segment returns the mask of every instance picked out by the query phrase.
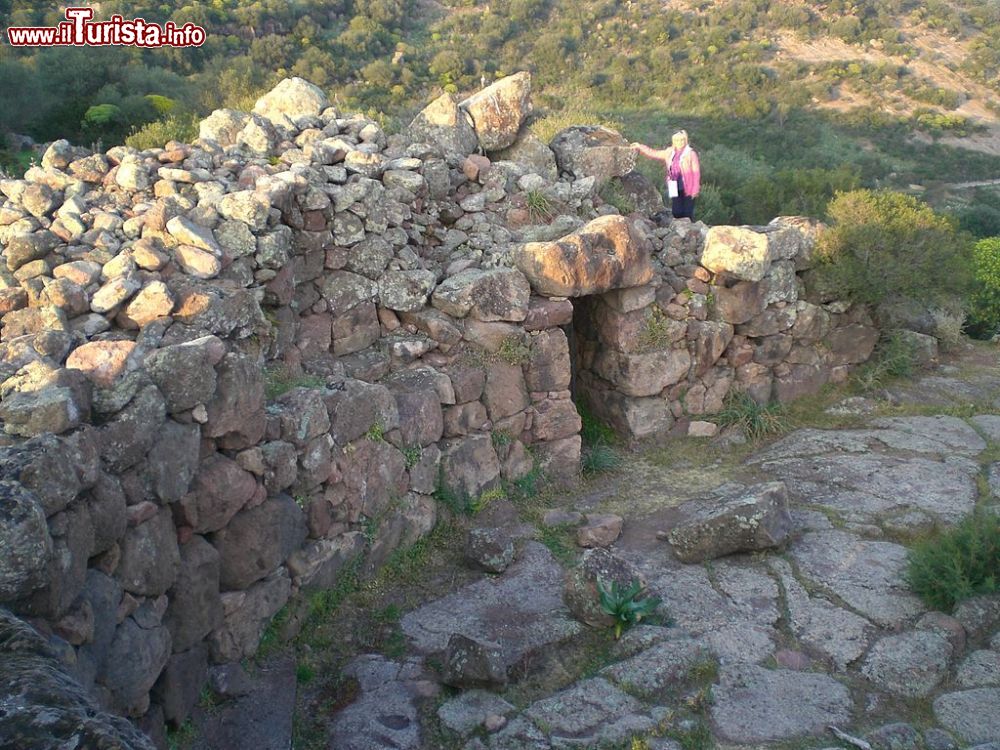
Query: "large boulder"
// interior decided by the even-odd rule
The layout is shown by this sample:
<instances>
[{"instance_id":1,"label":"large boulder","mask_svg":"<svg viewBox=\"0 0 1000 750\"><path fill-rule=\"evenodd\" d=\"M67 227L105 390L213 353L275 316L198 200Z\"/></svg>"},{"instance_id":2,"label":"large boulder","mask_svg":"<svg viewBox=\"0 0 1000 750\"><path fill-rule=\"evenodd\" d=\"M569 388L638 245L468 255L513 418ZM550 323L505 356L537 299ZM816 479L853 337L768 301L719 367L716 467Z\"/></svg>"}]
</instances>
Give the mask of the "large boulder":
<instances>
[{"instance_id":1,"label":"large boulder","mask_svg":"<svg viewBox=\"0 0 1000 750\"><path fill-rule=\"evenodd\" d=\"M409 127L408 137L414 141L426 143L440 149L450 162L454 163L475 151L478 145L478 138L468 115L460 109L449 94L445 93L436 99L415 116Z\"/></svg>"},{"instance_id":2,"label":"large boulder","mask_svg":"<svg viewBox=\"0 0 1000 750\"><path fill-rule=\"evenodd\" d=\"M306 117L316 117L329 106L328 98L317 86L297 77L285 78L272 90L258 99L253 108L254 113L261 115L278 124L285 124L286 120L294 124L295 119Z\"/></svg>"},{"instance_id":3,"label":"large boulder","mask_svg":"<svg viewBox=\"0 0 1000 750\"><path fill-rule=\"evenodd\" d=\"M549 144L555 155L559 171L568 174L577 179L593 176L599 184L615 177L625 175L633 170L636 162L636 153L620 133L602 126L572 126L559 132Z\"/></svg>"},{"instance_id":4,"label":"large boulder","mask_svg":"<svg viewBox=\"0 0 1000 750\"><path fill-rule=\"evenodd\" d=\"M593 361L594 372L609 382L626 395L639 397L656 395L666 387L675 384L687 375L691 365L691 356L686 348L631 354L620 352L609 348L601 350Z\"/></svg>"},{"instance_id":5,"label":"large boulder","mask_svg":"<svg viewBox=\"0 0 1000 750\"><path fill-rule=\"evenodd\" d=\"M433 271L418 270L392 270L387 272L378 279L378 294L382 306L394 311L409 312L414 312L423 308L437 281L437 276Z\"/></svg>"},{"instance_id":6,"label":"large boulder","mask_svg":"<svg viewBox=\"0 0 1000 750\"><path fill-rule=\"evenodd\" d=\"M514 143L521 125L532 109L530 100L531 78L529 72L521 72L503 78L461 102L459 106L470 115L480 145L484 150L491 151L505 148Z\"/></svg>"},{"instance_id":7,"label":"large boulder","mask_svg":"<svg viewBox=\"0 0 1000 750\"><path fill-rule=\"evenodd\" d=\"M629 562L615 555L606 548L591 548L585 552L577 566L567 572L564 580L563 601L575 618L592 627L611 627L616 621L601 608L598 582L608 590L614 583L623 590L628 588L637 580L645 591L646 582L636 568Z\"/></svg>"},{"instance_id":8,"label":"large boulder","mask_svg":"<svg viewBox=\"0 0 1000 750\"><path fill-rule=\"evenodd\" d=\"M180 550L180 566L172 588L169 592L169 603L163 622L171 633L174 652L185 651L195 646L222 622L223 613L219 587L219 575L220 557L218 551L201 536L195 535Z\"/></svg>"},{"instance_id":9,"label":"large boulder","mask_svg":"<svg viewBox=\"0 0 1000 750\"><path fill-rule=\"evenodd\" d=\"M238 135L246 125L249 117L246 113L230 109L217 109L199 123L199 138L215 141L223 147L235 145Z\"/></svg>"},{"instance_id":10,"label":"large boulder","mask_svg":"<svg viewBox=\"0 0 1000 750\"><path fill-rule=\"evenodd\" d=\"M116 575L125 590L134 594L155 597L167 591L173 583L180 565L180 558L175 529L169 509L161 508L152 518L128 530L124 536L121 545L121 558Z\"/></svg>"},{"instance_id":11,"label":"large boulder","mask_svg":"<svg viewBox=\"0 0 1000 750\"><path fill-rule=\"evenodd\" d=\"M445 684L461 688L503 688L507 682L506 666L500 644L496 642L475 639L459 633L454 633L449 640L445 654L444 672L442 679Z\"/></svg>"},{"instance_id":12,"label":"large boulder","mask_svg":"<svg viewBox=\"0 0 1000 750\"><path fill-rule=\"evenodd\" d=\"M119 625L112 640L104 672L100 680L111 693L111 707L117 712L130 716L142 716L149 708L149 692L169 658L171 653L171 638L168 630L160 624L158 616L150 604L144 604Z\"/></svg>"},{"instance_id":13,"label":"large boulder","mask_svg":"<svg viewBox=\"0 0 1000 750\"><path fill-rule=\"evenodd\" d=\"M642 239L629 221L618 215L607 215L593 220L578 230L554 242L529 242L514 251L514 263L527 277L534 291L543 296L577 297L647 284L654 276L646 240Z\"/></svg>"},{"instance_id":14,"label":"large boulder","mask_svg":"<svg viewBox=\"0 0 1000 750\"><path fill-rule=\"evenodd\" d=\"M660 189L655 185L639 171L633 170L619 177L613 177L610 181L610 191L612 196L616 196L621 202L620 208L625 211L636 211L645 215L652 215L664 209L664 202Z\"/></svg>"},{"instance_id":15,"label":"large boulder","mask_svg":"<svg viewBox=\"0 0 1000 750\"><path fill-rule=\"evenodd\" d=\"M465 438L444 441L442 444L441 475L444 480L446 489L463 499L474 499L484 492L498 487L500 479L500 465L489 435L472 435Z\"/></svg>"},{"instance_id":16,"label":"large boulder","mask_svg":"<svg viewBox=\"0 0 1000 750\"><path fill-rule=\"evenodd\" d=\"M770 268L772 260L777 257L772 249L768 233L749 227L715 226L710 228L706 237L700 260L701 265L714 273L725 273L729 276L748 281L757 282L762 280Z\"/></svg>"},{"instance_id":17,"label":"large boulder","mask_svg":"<svg viewBox=\"0 0 1000 750\"><path fill-rule=\"evenodd\" d=\"M25 622L0 608L0 703L5 707L0 713L0 737L4 737L4 745L19 750L45 750L56 747L104 747L122 750L154 750L154 743L128 721L99 710L81 686L68 674L55 648Z\"/></svg>"},{"instance_id":18,"label":"large boulder","mask_svg":"<svg viewBox=\"0 0 1000 750\"><path fill-rule=\"evenodd\" d=\"M553 182L558 178L558 169L553 151L546 143L529 131L520 134L514 143L507 147L498 151L491 152L489 156L492 161L508 161L513 162L522 167L529 173L533 173Z\"/></svg>"},{"instance_id":19,"label":"large boulder","mask_svg":"<svg viewBox=\"0 0 1000 750\"><path fill-rule=\"evenodd\" d=\"M791 519L788 509L788 492L783 482L771 482L752 486L726 485L720 492L686 503L680 507L681 519L670 530L668 539L678 558L685 562L700 562L736 552L763 550L778 546L786 540L791 530Z\"/></svg>"},{"instance_id":20,"label":"large boulder","mask_svg":"<svg viewBox=\"0 0 1000 750\"><path fill-rule=\"evenodd\" d=\"M273 616L285 605L291 595L291 581L285 568L280 568L265 579L254 584L244 591L228 592L222 595L224 615L223 623L211 634L209 641L212 662L219 663L236 661L255 654L264 629Z\"/></svg>"}]
</instances>

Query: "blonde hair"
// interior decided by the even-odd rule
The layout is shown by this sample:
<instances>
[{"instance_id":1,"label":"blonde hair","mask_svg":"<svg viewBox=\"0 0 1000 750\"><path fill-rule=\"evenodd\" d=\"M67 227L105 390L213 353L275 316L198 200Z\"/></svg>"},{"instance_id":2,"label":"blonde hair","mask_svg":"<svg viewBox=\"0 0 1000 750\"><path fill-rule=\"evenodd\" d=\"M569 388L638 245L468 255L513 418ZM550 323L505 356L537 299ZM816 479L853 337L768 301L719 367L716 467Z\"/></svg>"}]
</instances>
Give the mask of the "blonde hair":
<instances>
[{"instance_id":1,"label":"blonde hair","mask_svg":"<svg viewBox=\"0 0 1000 750\"><path fill-rule=\"evenodd\" d=\"M689 141L688 134L686 130L682 129L675 132L672 136L672 141L682 137L686 145Z\"/></svg>"}]
</instances>

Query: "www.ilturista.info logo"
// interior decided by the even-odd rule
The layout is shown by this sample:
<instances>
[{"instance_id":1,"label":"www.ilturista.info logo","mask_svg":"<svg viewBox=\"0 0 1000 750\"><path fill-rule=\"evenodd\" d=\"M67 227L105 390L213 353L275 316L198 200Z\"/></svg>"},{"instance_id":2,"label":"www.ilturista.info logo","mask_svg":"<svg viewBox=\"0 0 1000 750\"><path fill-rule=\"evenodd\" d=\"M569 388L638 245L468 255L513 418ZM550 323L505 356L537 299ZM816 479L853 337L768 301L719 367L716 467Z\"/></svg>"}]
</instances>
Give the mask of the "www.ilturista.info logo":
<instances>
[{"instance_id":1,"label":"www.ilturista.info logo","mask_svg":"<svg viewBox=\"0 0 1000 750\"><path fill-rule=\"evenodd\" d=\"M7 29L9 43L13 46L110 46L175 47L201 46L207 37L203 27L188 23L180 27L168 21L164 24L148 23L142 18L127 20L119 15L113 15L109 21L92 22L93 9L88 7L70 7L65 10L66 21L52 27L11 27Z\"/></svg>"}]
</instances>

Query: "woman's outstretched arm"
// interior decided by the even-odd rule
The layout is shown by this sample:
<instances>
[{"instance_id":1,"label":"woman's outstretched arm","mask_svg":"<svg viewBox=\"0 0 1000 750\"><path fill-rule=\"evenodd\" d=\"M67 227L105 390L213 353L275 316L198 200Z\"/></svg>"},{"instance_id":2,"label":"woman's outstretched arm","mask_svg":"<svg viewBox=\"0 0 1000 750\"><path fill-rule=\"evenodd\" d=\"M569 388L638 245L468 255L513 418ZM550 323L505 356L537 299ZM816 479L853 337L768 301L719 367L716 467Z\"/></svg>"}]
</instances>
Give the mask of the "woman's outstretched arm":
<instances>
[{"instance_id":1,"label":"woman's outstretched arm","mask_svg":"<svg viewBox=\"0 0 1000 750\"><path fill-rule=\"evenodd\" d=\"M660 161L666 162L669 158L668 153L669 149L659 150L653 149L648 146L637 142L634 142L630 144L632 148L636 150L641 154L649 158Z\"/></svg>"}]
</instances>

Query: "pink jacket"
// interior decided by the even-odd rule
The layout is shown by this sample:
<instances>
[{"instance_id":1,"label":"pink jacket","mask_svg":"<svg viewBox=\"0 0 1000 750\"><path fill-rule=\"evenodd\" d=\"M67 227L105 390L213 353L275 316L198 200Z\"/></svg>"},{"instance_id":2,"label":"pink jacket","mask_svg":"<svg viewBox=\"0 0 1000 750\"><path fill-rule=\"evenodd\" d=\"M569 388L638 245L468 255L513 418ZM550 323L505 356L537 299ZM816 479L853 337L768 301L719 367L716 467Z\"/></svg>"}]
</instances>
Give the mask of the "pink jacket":
<instances>
[{"instance_id":1,"label":"pink jacket","mask_svg":"<svg viewBox=\"0 0 1000 750\"><path fill-rule=\"evenodd\" d=\"M685 194L692 197L698 196L700 190L700 163L696 152L686 145L680 156L680 168ZM665 161L668 171L674 155L674 150L672 146L667 151L667 155Z\"/></svg>"},{"instance_id":2,"label":"pink jacket","mask_svg":"<svg viewBox=\"0 0 1000 750\"><path fill-rule=\"evenodd\" d=\"M696 152L689 146L685 146L680 158L681 173L685 194L692 197L698 196L700 190L700 163ZM639 152L648 157L665 163L667 173L666 180L669 173L670 166L674 155L674 150L672 146L662 151L652 149L640 144L636 144Z\"/></svg>"}]
</instances>

